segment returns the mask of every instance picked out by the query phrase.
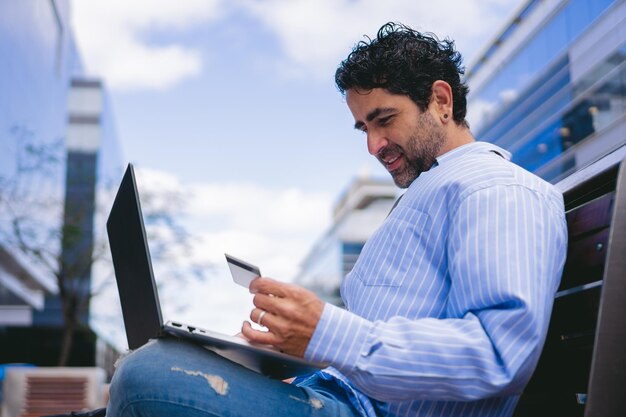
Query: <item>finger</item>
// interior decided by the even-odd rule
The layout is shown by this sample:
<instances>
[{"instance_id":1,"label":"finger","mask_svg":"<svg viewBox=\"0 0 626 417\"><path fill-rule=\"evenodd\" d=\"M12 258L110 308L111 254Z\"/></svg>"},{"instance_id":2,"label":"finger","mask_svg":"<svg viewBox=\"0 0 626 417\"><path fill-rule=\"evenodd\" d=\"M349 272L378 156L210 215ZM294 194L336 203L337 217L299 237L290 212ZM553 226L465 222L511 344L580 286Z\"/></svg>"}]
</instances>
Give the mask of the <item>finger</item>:
<instances>
[{"instance_id":1,"label":"finger","mask_svg":"<svg viewBox=\"0 0 626 417\"><path fill-rule=\"evenodd\" d=\"M256 308L251 311L250 315L250 319L254 322L262 326L267 327L266 322L267 324L267 317L270 313L266 310L260 308Z\"/></svg>"},{"instance_id":2,"label":"finger","mask_svg":"<svg viewBox=\"0 0 626 417\"><path fill-rule=\"evenodd\" d=\"M262 310L266 310L271 313L275 314L279 314L279 312L283 312L283 310L293 303L293 302L286 298L276 297L266 294L257 294L251 299L254 306Z\"/></svg>"},{"instance_id":3,"label":"finger","mask_svg":"<svg viewBox=\"0 0 626 417\"><path fill-rule=\"evenodd\" d=\"M250 342L262 344L275 345L277 342L275 335L270 332L266 331L262 331L254 329L249 322L245 321L243 324L241 331L245 338Z\"/></svg>"},{"instance_id":4,"label":"finger","mask_svg":"<svg viewBox=\"0 0 626 417\"><path fill-rule=\"evenodd\" d=\"M255 291L254 293L251 287L252 282L257 279L261 277L260 276L256 276L256 277L252 279L248 285L249 292L253 294L255 293Z\"/></svg>"},{"instance_id":5,"label":"finger","mask_svg":"<svg viewBox=\"0 0 626 417\"><path fill-rule=\"evenodd\" d=\"M282 297L284 297L287 292L286 287L289 285L270 278L259 277L254 279L251 283L249 287L251 293L256 294L260 294L258 293Z\"/></svg>"},{"instance_id":6,"label":"finger","mask_svg":"<svg viewBox=\"0 0 626 417\"><path fill-rule=\"evenodd\" d=\"M300 308L305 306L300 300L287 297L274 297L270 295L257 293L253 298L253 302L254 306L262 310L266 310L276 316L287 317L293 318L299 314Z\"/></svg>"},{"instance_id":7,"label":"finger","mask_svg":"<svg viewBox=\"0 0 626 417\"><path fill-rule=\"evenodd\" d=\"M239 332L234 336L236 337L243 340L248 341L249 341L241 331Z\"/></svg>"},{"instance_id":8,"label":"finger","mask_svg":"<svg viewBox=\"0 0 626 417\"><path fill-rule=\"evenodd\" d=\"M282 333L282 328L286 325L286 321L282 318L268 311L260 309L260 312L257 316L255 312L256 320L254 322L263 327L269 330L271 326L275 331L273 333L277 336ZM262 313L265 312L265 314Z\"/></svg>"},{"instance_id":9,"label":"finger","mask_svg":"<svg viewBox=\"0 0 626 417\"><path fill-rule=\"evenodd\" d=\"M285 335L290 332L290 328L289 321L277 315L267 312L263 315L263 310L259 310L255 309L251 314L251 321L265 328L260 330L254 326L253 329L264 333L271 332L273 335L273 344L285 342Z\"/></svg>"}]
</instances>

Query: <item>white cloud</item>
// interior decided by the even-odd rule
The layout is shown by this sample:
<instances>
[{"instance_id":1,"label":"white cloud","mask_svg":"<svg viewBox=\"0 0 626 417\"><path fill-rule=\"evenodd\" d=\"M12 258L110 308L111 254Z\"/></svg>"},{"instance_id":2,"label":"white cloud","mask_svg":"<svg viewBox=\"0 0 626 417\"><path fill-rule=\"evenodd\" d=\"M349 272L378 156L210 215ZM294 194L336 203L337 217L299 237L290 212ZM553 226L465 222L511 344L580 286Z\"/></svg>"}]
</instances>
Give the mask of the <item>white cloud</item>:
<instances>
[{"instance_id":1,"label":"white cloud","mask_svg":"<svg viewBox=\"0 0 626 417\"><path fill-rule=\"evenodd\" d=\"M180 2L174 2L167 0L75 0L72 4L72 23L78 44L85 61L88 72L105 78L110 86L117 89L166 89L188 77L198 74L202 69L201 57L197 51L177 43L161 44L149 43L145 38L151 33L188 30L196 25L210 21L219 16L218 0L187 0Z\"/></svg>"},{"instance_id":2,"label":"white cloud","mask_svg":"<svg viewBox=\"0 0 626 417\"><path fill-rule=\"evenodd\" d=\"M398 0L390 2L382 2L378 0L320 0L315 2L306 0L269 0L262 2L250 0L242 0L241 4L261 21L270 31L274 32L283 47L290 73L305 76L327 77L356 42L363 39L364 34L374 37L378 28L387 21L399 21L420 30L435 32L440 37L449 37L455 40L460 51L467 57L477 53L477 49L495 33L495 29L504 25L503 15L511 15L511 9L522 0L460 0L441 2L429 2L409 0Z\"/></svg>"},{"instance_id":3,"label":"white cloud","mask_svg":"<svg viewBox=\"0 0 626 417\"><path fill-rule=\"evenodd\" d=\"M308 193L294 188L281 190L268 189L257 185L247 184L196 184L188 188L191 196L187 210L191 215L206 221L227 217L227 222L222 224L233 225L243 230L284 235L295 235L317 231L327 223L324 214L324 210L330 212L330 199L327 195L321 194Z\"/></svg>"},{"instance_id":4,"label":"white cloud","mask_svg":"<svg viewBox=\"0 0 626 417\"><path fill-rule=\"evenodd\" d=\"M145 216L147 206L161 210L168 210L180 219L192 235L198 239L198 243L190 255L196 262L211 262L225 267L223 253L228 252L262 266L262 271L284 280L291 280L298 273L298 265L316 240L330 224L332 197L321 193L309 193L296 188L273 189L251 184L192 183L184 184L173 174L151 169L137 169L137 180Z\"/></svg>"},{"instance_id":5,"label":"white cloud","mask_svg":"<svg viewBox=\"0 0 626 417\"><path fill-rule=\"evenodd\" d=\"M104 77L113 89L166 89L203 71L203 63L199 52L179 42L170 41L166 44L151 43L146 39L152 34L166 35L173 33L192 30L200 24L209 24L226 15L226 10L237 10L253 15L268 30L275 35L283 51L283 57L272 57L276 69L292 76L327 79L341 59L345 57L355 42L363 39L363 35L374 36L379 26L388 21L399 21L420 30L432 31L442 37L448 36L455 40L459 49L467 58L471 58L496 30L504 24L503 18L522 0L458 0L442 2L430 2L407 0L384 2L377 0L267 0L262 2L253 0L188 0L177 2L166 0L74 0L72 19L80 49L84 57L88 71Z\"/></svg>"}]
</instances>

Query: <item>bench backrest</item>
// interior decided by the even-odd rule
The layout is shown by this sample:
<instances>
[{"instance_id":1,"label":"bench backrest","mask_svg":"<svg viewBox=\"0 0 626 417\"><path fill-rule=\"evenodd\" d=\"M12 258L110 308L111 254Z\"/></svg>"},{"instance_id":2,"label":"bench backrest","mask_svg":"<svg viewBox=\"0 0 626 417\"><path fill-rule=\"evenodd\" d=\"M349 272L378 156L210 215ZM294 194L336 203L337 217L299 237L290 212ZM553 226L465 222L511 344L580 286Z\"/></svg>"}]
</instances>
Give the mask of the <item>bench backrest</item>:
<instances>
[{"instance_id":1,"label":"bench backrest","mask_svg":"<svg viewBox=\"0 0 626 417\"><path fill-rule=\"evenodd\" d=\"M624 149L609 156L558 184L564 194L568 232L568 252L562 280L556 296L546 343L536 370L521 399L515 413L515 417L535 417L552 416L609 417L626 415L626 302L626 160L622 161Z\"/></svg>"}]
</instances>

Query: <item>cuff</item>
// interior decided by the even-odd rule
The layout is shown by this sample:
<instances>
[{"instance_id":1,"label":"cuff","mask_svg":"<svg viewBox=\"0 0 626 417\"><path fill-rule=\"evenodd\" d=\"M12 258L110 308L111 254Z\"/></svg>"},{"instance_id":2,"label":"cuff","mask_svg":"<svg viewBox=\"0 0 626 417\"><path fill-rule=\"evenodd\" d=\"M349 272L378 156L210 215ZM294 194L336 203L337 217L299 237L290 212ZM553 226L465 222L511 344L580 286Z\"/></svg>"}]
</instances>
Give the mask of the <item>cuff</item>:
<instances>
[{"instance_id":1,"label":"cuff","mask_svg":"<svg viewBox=\"0 0 626 417\"><path fill-rule=\"evenodd\" d=\"M352 313L328 303L326 303L321 317L310 341L304 356L307 360L320 363L328 363L340 370L347 371L354 369L360 356L369 354L366 342L373 327L372 323Z\"/></svg>"}]
</instances>

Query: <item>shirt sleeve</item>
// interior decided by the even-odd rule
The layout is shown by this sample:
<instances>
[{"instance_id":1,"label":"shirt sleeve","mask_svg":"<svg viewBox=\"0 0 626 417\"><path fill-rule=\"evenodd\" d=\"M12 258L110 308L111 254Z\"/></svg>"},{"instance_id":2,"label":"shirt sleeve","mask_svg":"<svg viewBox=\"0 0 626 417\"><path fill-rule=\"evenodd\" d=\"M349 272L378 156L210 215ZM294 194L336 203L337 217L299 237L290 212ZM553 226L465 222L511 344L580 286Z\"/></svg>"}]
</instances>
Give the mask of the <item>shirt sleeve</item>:
<instances>
[{"instance_id":1,"label":"shirt sleeve","mask_svg":"<svg viewBox=\"0 0 626 417\"><path fill-rule=\"evenodd\" d=\"M450 283L445 318L428 318L412 319L396 316L384 321L370 321L327 303L305 354L308 360L327 362L347 376L358 389L372 398L382 401L426 400L465 401L520 393L530 377L538 360L547 330L554 294L558 286L566 253L566 229L561 200L549 201L521 185L491 187L475 191L464 197L455 212L450 213L449 235L446 248Z\"/></svg>"}]
</instances>

